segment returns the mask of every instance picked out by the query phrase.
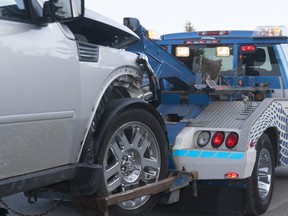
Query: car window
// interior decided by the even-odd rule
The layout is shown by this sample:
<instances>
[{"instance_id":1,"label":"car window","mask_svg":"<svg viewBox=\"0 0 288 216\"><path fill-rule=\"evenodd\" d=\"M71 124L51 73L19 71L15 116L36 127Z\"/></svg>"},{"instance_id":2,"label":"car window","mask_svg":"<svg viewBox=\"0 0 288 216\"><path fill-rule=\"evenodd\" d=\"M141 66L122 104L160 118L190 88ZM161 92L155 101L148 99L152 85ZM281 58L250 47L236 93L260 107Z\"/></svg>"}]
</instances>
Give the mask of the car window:
<instances>
[{"instance_id":1,"label":"car window","mask_svg":"<svg viewBox=\"0 0 288 216\"><path fill-rule=\"evenodd\" d=\"M29 14L26 9L25 6L24 0L1 0L0 5L0 19L19 20L21 21L22 20L26 21L30 19L29 16Z\"/></svg>"}]
</instances>

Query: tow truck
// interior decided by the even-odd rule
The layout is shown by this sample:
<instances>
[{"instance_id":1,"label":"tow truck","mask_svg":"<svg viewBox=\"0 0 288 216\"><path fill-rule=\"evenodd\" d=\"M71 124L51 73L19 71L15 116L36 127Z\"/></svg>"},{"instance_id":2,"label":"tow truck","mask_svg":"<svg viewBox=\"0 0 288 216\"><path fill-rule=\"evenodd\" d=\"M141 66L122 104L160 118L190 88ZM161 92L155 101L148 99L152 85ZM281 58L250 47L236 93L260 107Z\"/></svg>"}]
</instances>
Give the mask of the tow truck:
<instances>
[{"instance_id":1,"label":"tow truck","mask_svg":"<svg viewBox=\"0 0 288 216\"><path fill-rule=\"evenodd\" d=\"M260 26L254 31L207 31L175 33L163 35L158 39L150 39L148 30L143 27L136 18L124 18L124 24L137 33L141 40L136 44L128 48L129 51L145 53L160 83L159 97L160 103L158 110L162 115L168 130L170 155L170 169L182 170L184 167L186 171L197 170L199 175L196 183L212 187L231 187L244 191L245 212L250 215L261 215L267 210L273 194L275 167L287 165L288 161L288 149L287 133L288 129L287 94L288 82L287 76L288 40L287 29L283 26Z\"/></svg>"}]
</instances>

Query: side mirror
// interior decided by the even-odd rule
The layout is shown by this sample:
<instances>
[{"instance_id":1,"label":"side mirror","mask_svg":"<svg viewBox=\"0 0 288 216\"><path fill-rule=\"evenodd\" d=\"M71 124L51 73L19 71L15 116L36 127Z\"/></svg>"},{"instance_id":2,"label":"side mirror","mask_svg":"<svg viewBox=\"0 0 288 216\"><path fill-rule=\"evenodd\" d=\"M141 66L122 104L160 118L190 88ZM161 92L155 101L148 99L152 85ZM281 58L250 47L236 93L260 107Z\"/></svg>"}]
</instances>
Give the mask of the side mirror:
<instances>
[{"instance_id":1,"label":"side mirror","mask_svg":"<svg viewBox=\"0 0 288 216\"><path fill-rule=\"evenodd\" d=\"M136 18L124 18L123 23L124 25L133 31L136 32L137 30L141 25L140 26L140 21Z\"/></svg>"},{"instance_id":2,"label":"side mirror","mask_svg":"<svg viewBox=\"0 0 288 216\"><path fill-rule=\"evenodd\" d=\"M77 19L83 17L85 8L84 5L84 0L50 0L44 3L44 10L46 14L52 16L56 21L61 22L69 21Z\"/></svg>"}]
</instances>

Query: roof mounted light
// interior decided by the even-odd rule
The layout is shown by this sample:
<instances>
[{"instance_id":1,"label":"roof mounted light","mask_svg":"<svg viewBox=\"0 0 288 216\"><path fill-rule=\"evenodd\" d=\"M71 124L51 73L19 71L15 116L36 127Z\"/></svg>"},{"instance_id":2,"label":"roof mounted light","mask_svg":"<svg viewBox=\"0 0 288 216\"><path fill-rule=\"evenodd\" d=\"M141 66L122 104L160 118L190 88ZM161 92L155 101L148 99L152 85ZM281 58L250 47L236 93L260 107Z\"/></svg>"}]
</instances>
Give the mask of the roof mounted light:
<instances>
[{"instance_id":1,"label":"roof mounted light","mask_svg":"<svg viewBox=\"0 0 288 216\"><path fill-rule=\"evenodd\" d=\"M190 40L184 41L184 44L216 44L221 42L221 40L211 39L203 39L199 40Z\"/></svg>"},{"instance_id":2,"label":"roof mounted light","mask_svg":"<svg viewBox=\"0 0 288 216\"><path fill-rule=\"evenodd\" d=\"M230 33L230 31L200 31L199 33L198 31L198 36L216 36L229 35Z\"/></svg>"},{"instance_id":3,"label":"roof mounted light","mask_svg":"<svg viewBox=\"0 0 288 216\"><path fill-rule=\"evenodd\" d=\"M160 38L158 32L152 29L149 29L147 32L148 37L153 40L159 40Z\"/></svg>"},{"instance_id":4,"label":"roof mounted light","mask_svg":"<svg viewBox=\"0 0 288 216\"><path fill-rule=\"evenodd\" d=\"M258 26L254 32L253 31L252 37L262 37L260 38L267 37L288 37L288 32L287 27L283 26Z\"/></svg>"}]
</instances>

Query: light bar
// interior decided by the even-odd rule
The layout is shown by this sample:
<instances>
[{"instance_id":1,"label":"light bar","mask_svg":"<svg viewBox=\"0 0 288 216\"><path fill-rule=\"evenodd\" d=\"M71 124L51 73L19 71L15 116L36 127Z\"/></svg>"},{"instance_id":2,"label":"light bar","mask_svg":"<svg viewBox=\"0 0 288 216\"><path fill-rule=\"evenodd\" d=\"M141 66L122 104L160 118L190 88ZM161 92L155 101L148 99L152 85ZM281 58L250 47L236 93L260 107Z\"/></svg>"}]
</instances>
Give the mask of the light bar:
<instances>
[{"instance_id":1,"label":"light bar","mask_svg":"<svg viewBox=\"0 0 288 216\"><path fill-rule=\"evenodd\" d=\"M283 26L258 26L254 32L253 31L252 37L288 37L287 31L287 27Z\"/></svg>"},{"instance_id":2,"label":"light bar","mask_svg":"<svg viewBox=\"0 0 288 216\"><path fill-rule=\"evenodd\" d=\"M216 36L229 35L230 33L230 31L202 31L198 32L198 35L201 36Z\"/></svg>"}]
</instances>

